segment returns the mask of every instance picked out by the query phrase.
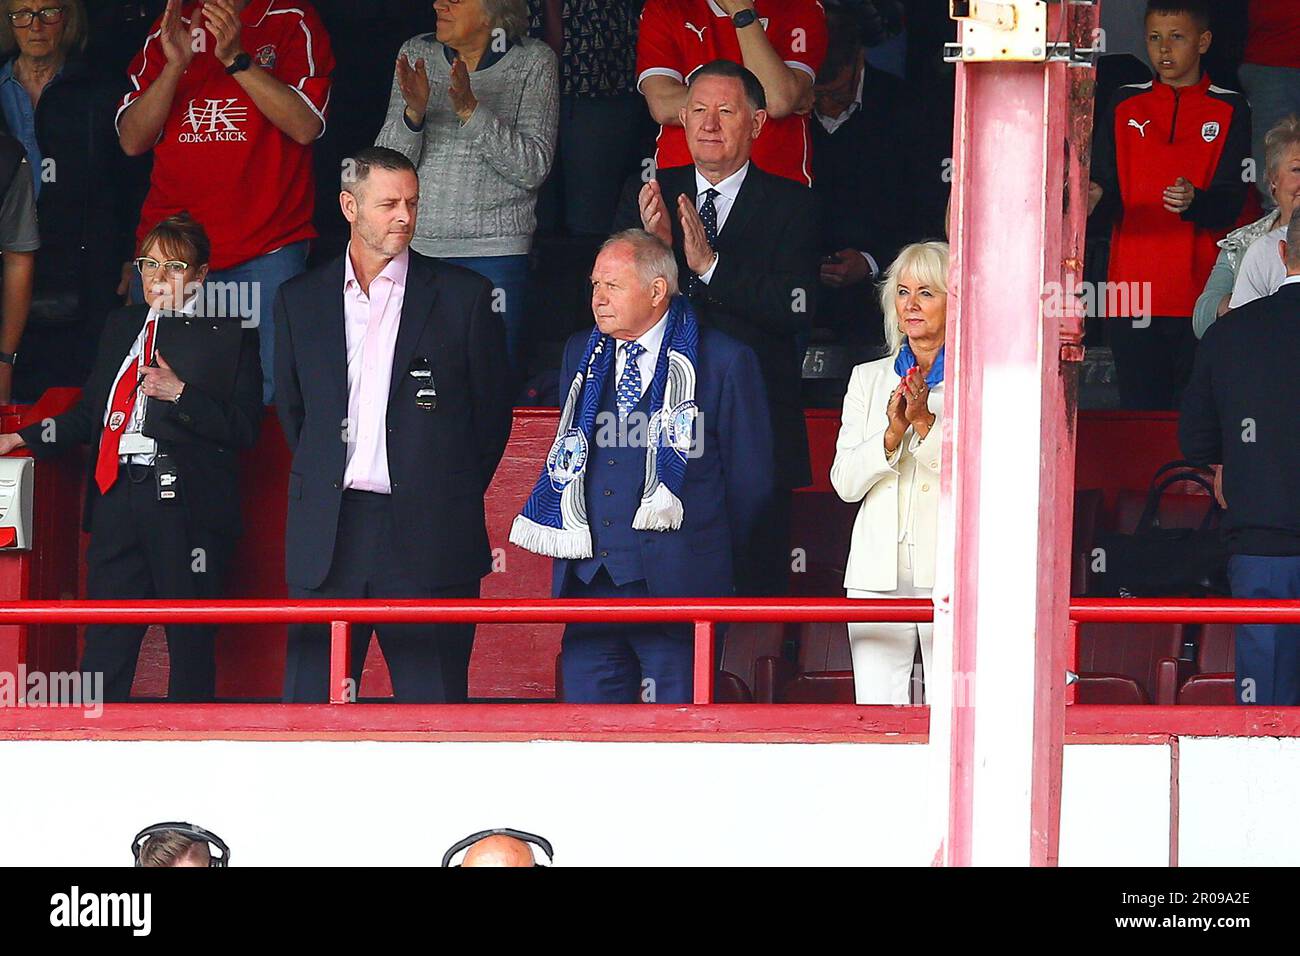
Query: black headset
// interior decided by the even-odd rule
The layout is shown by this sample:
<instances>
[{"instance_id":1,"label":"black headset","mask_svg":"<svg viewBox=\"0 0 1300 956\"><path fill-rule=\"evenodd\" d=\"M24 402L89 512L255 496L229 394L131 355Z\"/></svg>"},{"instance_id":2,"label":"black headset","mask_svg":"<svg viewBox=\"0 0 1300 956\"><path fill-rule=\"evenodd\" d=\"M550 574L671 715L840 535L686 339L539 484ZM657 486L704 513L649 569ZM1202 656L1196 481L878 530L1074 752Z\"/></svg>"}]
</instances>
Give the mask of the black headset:
<instances>
[{"instance_id":1,"label":"black headset","mask_svg":"<svg viewBox=\"0 0 1300 956\"><path fill-rule=\"evenodd\" d=\"M447 868L452 866L451 860L457 854L483 839L491 836L500 835L507 836L539 847L547 856L548 864L535 863L534 866L543 867L553 863L553 851L550 842L544 838L534 834L510 828L501 828L477 832L461 840L452 846L444 855L441 866ZM456 868L461 865L455 864Z\"/></svg>"},{"instance_id":2,"label":"black headset","mask_svg":"<svg viewBox=\"0 0 1300 956\"><path fill-rule=\"evenodd\" d=\"M165 822L152 825L140 831L133 839L132 848L135 867L142 866L140 855L145 841L154 836L167 832L175 832L196 842L204 842L210 846L209 867L227 867L230 859L230 850L226 843L215 834L198 826L185 822ZM220 850L220 856L212 855L211 849Z\"/></svg>"}]
</instances>

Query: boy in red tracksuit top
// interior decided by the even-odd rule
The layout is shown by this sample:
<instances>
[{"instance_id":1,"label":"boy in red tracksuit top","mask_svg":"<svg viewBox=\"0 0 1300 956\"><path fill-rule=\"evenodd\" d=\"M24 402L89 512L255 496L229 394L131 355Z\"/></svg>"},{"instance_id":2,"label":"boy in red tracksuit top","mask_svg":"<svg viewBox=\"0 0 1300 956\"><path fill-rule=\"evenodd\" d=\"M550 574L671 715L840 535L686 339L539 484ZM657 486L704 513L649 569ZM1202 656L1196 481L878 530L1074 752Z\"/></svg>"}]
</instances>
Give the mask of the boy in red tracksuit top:
<instances>
[{"instance_id":1,"label":"boy in red tracksuit top","mask_svg":"<svg viewBox=\"0 0 1300 956\"><path fill-rule=\"evenodd\" d=\"M1149 0L1145 15L1147 51L1156 73L1155 80L1119 88L1109 108L1096 120L1090 198L1094 211L1115 216L1108 269L1109 295L1096 297L1098 302L1129 303L1127 314L1107 316L1106 326L1117 369L1121 406L1127 409L1173 409L1190 376L1196 340L1190 322L1191 312L1217 257L1216 241L1236 222L1247 192L1243 162L1250 153L1250 111L1242 94L1215 86L1201 68L1201 59L1212 40L1205 0Z\"/></svg>"}]
</instances>

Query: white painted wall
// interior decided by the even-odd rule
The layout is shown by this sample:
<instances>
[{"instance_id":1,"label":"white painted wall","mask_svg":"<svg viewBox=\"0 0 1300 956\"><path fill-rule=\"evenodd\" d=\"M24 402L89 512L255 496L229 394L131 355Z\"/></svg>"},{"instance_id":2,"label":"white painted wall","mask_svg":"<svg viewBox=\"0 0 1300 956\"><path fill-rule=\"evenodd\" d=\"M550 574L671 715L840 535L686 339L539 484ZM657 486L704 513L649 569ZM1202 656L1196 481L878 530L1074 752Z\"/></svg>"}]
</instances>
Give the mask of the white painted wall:
<instances>
[{"instance_id":1,"label":"white painted wall","mask_svg":"<svg viewBox=\"0 0 1300 956\"><path fill-rule=\"evenodd\" d=\"M21 768L26 785L7 784L0 796L0 862L7 864L118 865L130 862L129 840L141 826L180 818L210 828L231 843L234 865L437 865L448 846L477 830L508 825L537 833L553 841L560 865L817 864L896 865L919 862L909 839L922 820L925 747L918 745L806 745L590 743L162 742L0 741L0 767Z\"/></svg>"},{"instance_id":2,"label":"white painted wall","mask_svg":"<svg viewBox=\"0 0 1300 956\"><path fill-rule=\"evenodd\" d=\"M1167 866L1169 858L1169 801L1170 747L1158 745L1115 745L1067 745L1064 752L1060 860L1064 866Z\"/></svg>"},{"instance_id":3,"label":"white painted wall","mask_svg":"<svg viewBox=\"0 0 1300 956\"><path fill-rule=\"evenodd\" d=\"M1300 863L1300 826L1297 822L1297 804L1300 800L1300 738L1183 738L1180 743L1180 866L1215 866L1239 864L1295 866Z\"/></svg>"},{"instance_id":4,"label":"white painted wall","mask_svg":"<svg viewBox=\"0 0 1300 956\"><path fill-rule=\"evenodd\" d=\"M925 744L714 744L539 742L488 743L159 741L0 741L0 765L9 768L0 801L0 865L127 865L131 837L141 826L168 819L184 819L211 828L232 843L235 865L437 865L445 848L475 830L507 825L540 833L555 843L559 865L784 864L859 865L928 865L922 830L928 805ZM1300 836L1292 822L1300 778L1300 740L1218 738L1181 742L1182 864L1300 863ZM1070 745L1065 750L1061 860L1064 865L1166 865L1168 855L1169 747L1158 745Z\"/></svg>"}]
</instances>

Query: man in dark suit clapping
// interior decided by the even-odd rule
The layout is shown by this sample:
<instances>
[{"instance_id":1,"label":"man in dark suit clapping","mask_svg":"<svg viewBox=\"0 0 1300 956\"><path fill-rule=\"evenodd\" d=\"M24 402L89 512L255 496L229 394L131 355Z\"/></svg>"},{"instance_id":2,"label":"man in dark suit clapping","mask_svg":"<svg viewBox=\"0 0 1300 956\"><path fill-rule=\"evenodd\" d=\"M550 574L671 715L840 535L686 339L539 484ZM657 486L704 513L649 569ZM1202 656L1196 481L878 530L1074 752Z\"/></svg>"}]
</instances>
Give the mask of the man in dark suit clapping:
<instances>
[{"instance_id":1,"label":"man in dark suit clapping","mask_svg":"<svg viewBox=\"0 0 1300 956\"><path fill-rule=\"evenodd\" d=\"M345 162L340 203L351 228L349 246L341 257L283 285L276 301L276 391L278 411L293 458L289 477L285 572L293 598L476 598L491 561L484 518L484 495L507 443L511 426L502 318L492 308L493 286L476 273L410 252L420 187L412 163L395 150L372 146ZM382 625L376 628L398 702L465 702L474 625L449 625ZM296 703L327 700L329 649L324 626L292 627L286 660L285 699ZM359 682L371 627L358 625L352 643L352 679Z\"/></svg>"},{"instance_id":2,"label":"man in dark suit clapping","mask_svg":"<svg viewBox=\"0 0 1300 956\"><path fill-rule=\"evenodd\" d=\"M801 348L815 310L818 281L818 242L816 213L811 189L753 166L749 157L767 119L763 86L749 70L731 61L717 60L692 73L682 119L694 165L661 170L639 191L636 210L626 201L617 220L619 229L639 225L674 249L686 292L703 325L711 326L750 346L758 357L768 397L769 415L775 442L774 463L777 490L748 560L738 573L738 590L750 594L785 594L790 570L790 491L811 481L808 445L800 393L802 362Z\"/></svg>"}]
</instances>

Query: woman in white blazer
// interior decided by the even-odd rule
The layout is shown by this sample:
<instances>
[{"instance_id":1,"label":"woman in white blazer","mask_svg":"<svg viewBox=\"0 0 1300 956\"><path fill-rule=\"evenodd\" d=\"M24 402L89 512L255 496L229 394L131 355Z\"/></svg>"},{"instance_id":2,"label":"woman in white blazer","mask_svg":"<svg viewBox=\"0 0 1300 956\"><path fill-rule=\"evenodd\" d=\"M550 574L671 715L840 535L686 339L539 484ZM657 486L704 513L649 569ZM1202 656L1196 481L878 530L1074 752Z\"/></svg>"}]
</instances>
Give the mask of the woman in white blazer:
<instances>
[{"instance_id":1,"label":"woman in white blazer","mask_svg":"<svg viewBox=\"0 0 1300 956\"><path fill-rule=\"evenodd\" d=\"M862 502L855 521L845 579L848 598L929 597L933 588L938 517L944 346L947 296L948 246L940 241L906 245L887 271L880 292L890 356L854 367L845 397L831 480L836 491L845 502ZM919 641L925 671L930 669L933 627L929 624L865 623L848 625L858 704L908 704L915 649Z\"/></svg>"}]
</instances>

